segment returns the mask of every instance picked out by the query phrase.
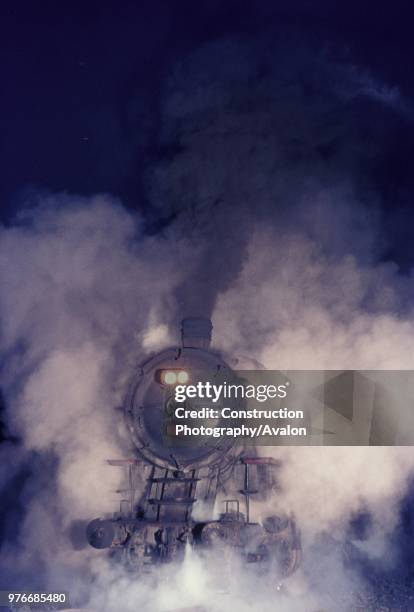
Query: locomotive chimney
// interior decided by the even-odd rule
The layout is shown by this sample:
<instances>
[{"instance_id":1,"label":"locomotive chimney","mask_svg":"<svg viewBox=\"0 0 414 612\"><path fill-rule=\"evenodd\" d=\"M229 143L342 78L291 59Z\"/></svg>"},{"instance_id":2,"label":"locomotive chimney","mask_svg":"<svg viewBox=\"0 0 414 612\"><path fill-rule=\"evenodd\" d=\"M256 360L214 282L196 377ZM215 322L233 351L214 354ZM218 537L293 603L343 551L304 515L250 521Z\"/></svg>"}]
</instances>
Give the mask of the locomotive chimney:
<instances>
[{"instance_id":1,"label":"locomotive chimney","mask_svg":"<svg viewBox=\"0 0 414 612\"><path fill-rule=\"evenodd\" d=\"M190 317L182 320L181 330L182 336L182 344L184 348L195 348L208 349L210 345L213 327L210 319L198 317Z\"/></svg>"}]
</instances>

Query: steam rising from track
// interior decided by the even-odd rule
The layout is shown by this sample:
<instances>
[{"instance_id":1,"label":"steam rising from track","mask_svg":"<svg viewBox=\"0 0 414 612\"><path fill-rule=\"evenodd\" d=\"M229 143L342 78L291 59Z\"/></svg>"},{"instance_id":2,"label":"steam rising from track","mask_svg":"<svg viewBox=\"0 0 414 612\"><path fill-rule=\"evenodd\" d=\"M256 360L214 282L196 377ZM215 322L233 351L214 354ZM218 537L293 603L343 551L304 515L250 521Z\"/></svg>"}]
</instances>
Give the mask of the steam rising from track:
<instances>
[{"instance_id":1,"label":"steam rising from track","mask_svg":"<svg viewBox=\"0 0 414 612\"><path fill-rule=\"evenodd\" d=\"M414 326L409 305L413 290L392 263L378 263L380 248L376 195L368 173L373 144L380 148L383 132L373 133L368 147L355 119L360 105L369 130L383 117L409 112L400 95L357 69L337 62L322 53L270 43L223 41L202 49L176 66L166 87L161 145L176 152L152 168L147 177L149 193L159 219L174 218L161 235L146 237L143 222L111 197L39 196L11 227L1 230L1 344L5 365L2 372L8 432L18 439L0 445L0 472L3 506L14 510L5 515L0 563L3 588L64 588L99 610L165 610L186 605L209 605L216 611L230 608L213 575L218 560L199 559L189 550L184 564L138 580L111 566L101 553L84 547L75 522L114 510L119 474L103 464L106 458L125 456L125 439L118 406L136 360L171 341L175 321L186 315L212 314L216 340L225 351L257 359L270 368L414 368ZM310 610L330 602L330 592L338 596L356 586L357 577L345 574L339 549L351 517L362 509L373 513L372 530L363 547L376 559L398 519L397 503L404 494L414 461L408 448L272 449L281 462L280 487L270 505L295 511L308 547L303 573L293 579L288 593L280 594L241 569L231 572L231 608L273 610L276 596L282 610ZM321 532L330 532L331 544L321 543Z\"/></svg>"}]
</instances>

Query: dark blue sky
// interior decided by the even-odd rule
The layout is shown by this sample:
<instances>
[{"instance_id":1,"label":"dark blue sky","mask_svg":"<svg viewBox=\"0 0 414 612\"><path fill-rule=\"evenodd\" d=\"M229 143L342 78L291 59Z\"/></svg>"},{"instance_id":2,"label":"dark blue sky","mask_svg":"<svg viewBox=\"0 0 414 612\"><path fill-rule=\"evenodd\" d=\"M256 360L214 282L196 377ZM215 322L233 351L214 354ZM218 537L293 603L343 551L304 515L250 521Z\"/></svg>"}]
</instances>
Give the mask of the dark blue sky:
<instances>
[{"instance_id":1,"label":"dark blue sky","mask_svg":"<svg viewBox=\"0 0 414 612\"><path fill-rule=\"evenodd\" d=\"M172 152L162 150L158 143L160 92L173 63L205 42L232 35L244 38L269 34L276 36L292 27L306 40L331 48L400 90L409 100L414 97L412 62L414 48L409 3L334 2L326 0L245 3L236 1L172 2L155 0L151 2L24 2L2 3L0 10L0 50L2 94L0 100L1 139L0 144L2 220L7 223L21 206L28 189L62 191L89 194L106 191L120 197L128 207L142 208L147 215L150 208L142 183L142 173L149 164ZM412 263L410 222L412 217L414 137L411 123L401 119L386 133L386 141L371 170L381 202L384 226L389 234L384 259L392 258L405 268Z\"/></svg>"}]
</instances>

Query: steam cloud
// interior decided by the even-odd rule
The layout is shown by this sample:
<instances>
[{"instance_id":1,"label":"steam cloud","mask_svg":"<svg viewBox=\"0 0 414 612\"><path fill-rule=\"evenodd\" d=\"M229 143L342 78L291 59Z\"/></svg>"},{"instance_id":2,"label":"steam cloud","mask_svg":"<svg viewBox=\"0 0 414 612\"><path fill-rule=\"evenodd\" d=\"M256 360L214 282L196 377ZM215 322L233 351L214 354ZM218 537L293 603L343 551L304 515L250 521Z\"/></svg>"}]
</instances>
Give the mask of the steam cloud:
<instances>
[{"instance_id":1,"label":"steam cloud","mask_svg":"<svg viewBox=\"0 0 414 612\"><path fill-rule=\"evenodd\" d=\"M208 45L176 65L165 89L160 146L165 156L145 177L156 219L174 219L155 238L145 235L143 221L108 195L88 199L67 195L40 195L2 234L0 252L2 288L0 299L2 352L5 364L2 373L8 432L18 440L4 442L0 448L2 499L14 510L5 516L0 568L4 588L64 588L99 610L166 610L185 605L209 605L216 610L227 610L230 601L212 589L215 563L200 559L189 549L183 566L163 568L156 577L131 578L93 549L73 547L72 524L115 510L119 473L103 463L106 458L125 456L129 450L119 410L128 377L142 356L175 340L173 326L183 315L212 315L217 346L228 353L256 359L269 368L414 368L414 328L409 304L413 289L393 263L380 263L382 242L375 188L370 182L369 166L386 137L386 117L410 120L410 109L397 90L378 82L370 76L317 50L266 41L245 43L228 40ZM278 595L268 584L256 589L258 578L236 571L231 608L273 610L276 596L282 610L312 610L331 601L328 595L354 589L358 578L346 575L337 548L346 535L350 518L362 509L373 513L373 530L363 547L374 560L380 559L398 520L398 503L406 491L414 461L408 448L282 448L272 452L282 459L278 496L269 501L271 508L285 507L296 513L306 543L304 569L293 579L288 593ZM328 570L317 551L324 530L333 538ZM360 108L369 139L360 131ZM314 580L317 572L324 572L326 585Z\"/></svg>"}]
</instances>

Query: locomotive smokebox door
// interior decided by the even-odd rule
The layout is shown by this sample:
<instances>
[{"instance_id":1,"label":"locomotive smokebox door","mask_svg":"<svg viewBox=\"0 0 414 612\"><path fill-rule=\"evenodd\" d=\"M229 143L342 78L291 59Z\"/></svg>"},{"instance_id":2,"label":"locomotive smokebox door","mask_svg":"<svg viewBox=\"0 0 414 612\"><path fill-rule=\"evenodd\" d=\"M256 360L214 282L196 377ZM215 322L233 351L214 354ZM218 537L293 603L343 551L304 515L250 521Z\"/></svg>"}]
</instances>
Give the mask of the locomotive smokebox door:
<instances>
[{"instance_id":1,"label":"locomotive smokebox door","mask_svg":"<svg viewBox=\"0 0 414 612\"><path fill-rule=\"evenodd\" d=\"M234 440L229 437L214 437L210 435L193 435L189 436L178 434L177 425L203 425L207 427L224 425L220 412L221 404L210 399L186 398L183 403L176 400L176 386L209 381L216 384L229 379L235 375L220 355L209 350L211 338L212 324L208 319L189 318L182 321L182 347L177 349L167 349L155 355L142 364L140 369L132 382L125 404L125 412L128 429L138 452L145 460L158 467L186 471L215 463L233 447ZM186 410L212 409L221 417L194 420L175 417L177 407L182 407Z\"/></svg>"}]
</instances>

